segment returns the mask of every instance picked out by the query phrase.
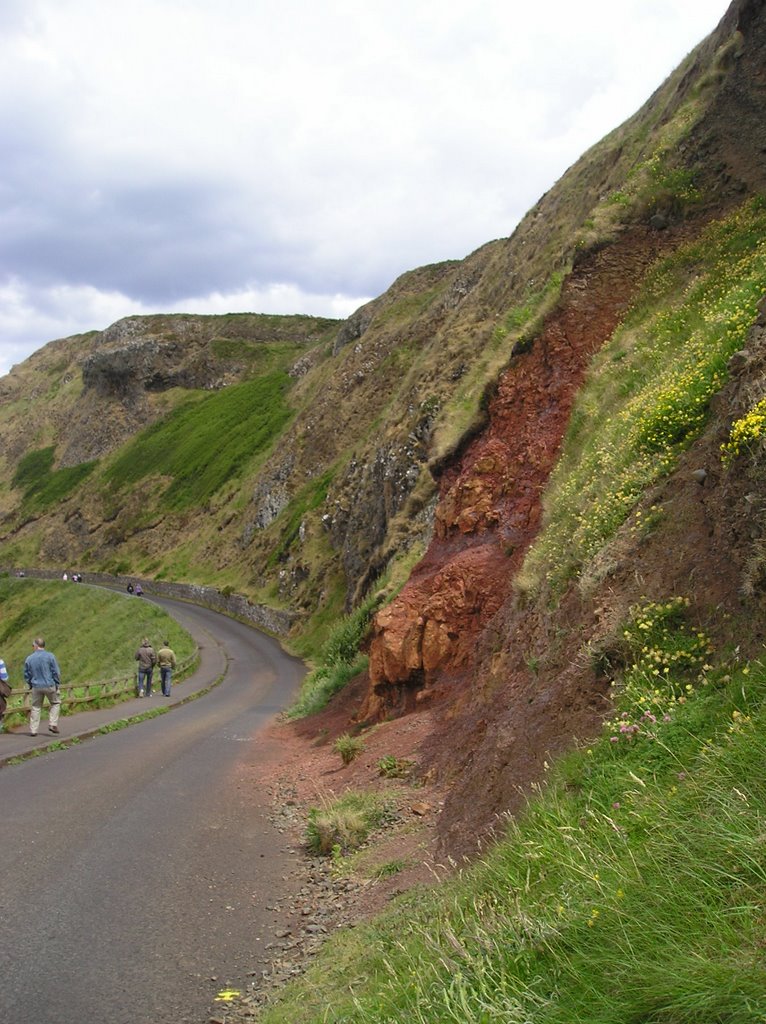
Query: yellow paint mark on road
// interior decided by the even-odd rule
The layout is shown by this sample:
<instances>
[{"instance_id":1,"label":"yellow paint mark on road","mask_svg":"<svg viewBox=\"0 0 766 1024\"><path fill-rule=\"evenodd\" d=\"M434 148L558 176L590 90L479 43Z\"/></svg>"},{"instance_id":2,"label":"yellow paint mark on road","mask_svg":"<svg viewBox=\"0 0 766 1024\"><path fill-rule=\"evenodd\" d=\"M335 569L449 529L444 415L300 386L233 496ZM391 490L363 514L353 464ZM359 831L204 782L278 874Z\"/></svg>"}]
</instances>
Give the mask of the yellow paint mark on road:
<instances>
[{"instance_id":1,"label":"yellow paint mark on road","mask_svg":"<svg viewBox=\"0 0 766 1024\"><path fill-rule=\"evenodd\" d=\"M224 989L215 997L215 1001L228 1002L232 1001L240 996L241 992L238 990L228 989Z\"/></svg>"}]
</instances>

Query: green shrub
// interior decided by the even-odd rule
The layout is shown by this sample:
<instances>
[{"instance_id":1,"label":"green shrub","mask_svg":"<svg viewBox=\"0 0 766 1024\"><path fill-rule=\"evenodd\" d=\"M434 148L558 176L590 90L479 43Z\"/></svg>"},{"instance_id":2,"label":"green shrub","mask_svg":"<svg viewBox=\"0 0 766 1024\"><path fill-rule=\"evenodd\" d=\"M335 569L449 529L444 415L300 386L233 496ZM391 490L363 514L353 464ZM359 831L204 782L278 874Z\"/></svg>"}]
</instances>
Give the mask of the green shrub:
<instances>
[{"instance_id":1,"label":"green shrub","mask_svg":"<svg viewBox=\"0 0 766 1024\"><path fill-rule=\"evenodd\" d=\"M413 761L401 758L398 758L393 755L386 755L377 762L378 773L382 776L388 778L403 778L409 775L414 765Z\"/></svg>"},{"instance_id":2,"label":"green shrub","mask_svg":"<svg viewBox=\"0 0 766 1024\"><path fill-rule=\"evenodd\" d=\"M349 734L345 733L336 740L333 746L333 750L340 755L343 764L347 766L354 760L364 751L365 747L363 740L359 737L353 737Z\"/></svg>"},{"instance_id":3,"label":"green shrub","mask_svg":"<svg viewBox=\"0 0 766 1024\"><path fill-rule=\"evenodd\" d=\"M363 845L372 830L379 827L391 817L391 807L379 794L354 793L350 792L324 808L312 808L309 812L306 831L306 842L311 852L320 855L331 855L334 849L343 855Z\"/></svg>"}]
</instances>

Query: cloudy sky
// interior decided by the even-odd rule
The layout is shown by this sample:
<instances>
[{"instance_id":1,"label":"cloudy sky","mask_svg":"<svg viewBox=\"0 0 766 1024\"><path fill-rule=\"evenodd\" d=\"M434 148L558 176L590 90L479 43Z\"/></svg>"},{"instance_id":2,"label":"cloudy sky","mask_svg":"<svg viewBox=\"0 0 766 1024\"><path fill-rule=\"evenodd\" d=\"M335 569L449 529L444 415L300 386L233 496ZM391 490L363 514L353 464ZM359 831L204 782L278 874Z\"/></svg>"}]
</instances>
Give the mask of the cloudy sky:
<instances>
[{"instance_id":1,"label":"cloudy sky","mask_svg":"<svg viewBox=\"0 0 766 1024\"><path fill-rule=\"evenodd\" d=\"M1 0L0 22L0 375L50 340L106 326L123 316L157 311L311 313L345 317L368 298L381 293L402 272L426 263L462 257L490 239L508 235L526 211L584 150L633 113L692 48L713 29L726 10L727 0L550 0L542 5L514 0L118 0Z\"/></svg>"}]
</instances>

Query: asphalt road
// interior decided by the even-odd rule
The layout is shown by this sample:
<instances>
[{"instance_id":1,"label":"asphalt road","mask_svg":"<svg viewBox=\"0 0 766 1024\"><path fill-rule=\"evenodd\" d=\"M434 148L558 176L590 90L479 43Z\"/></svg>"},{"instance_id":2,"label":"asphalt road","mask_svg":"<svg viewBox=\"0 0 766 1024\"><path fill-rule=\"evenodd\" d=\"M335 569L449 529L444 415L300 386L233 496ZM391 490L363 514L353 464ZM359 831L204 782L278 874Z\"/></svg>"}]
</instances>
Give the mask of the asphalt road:
<instances>
[{"instance_id":1,"label":"asphalt road","mask_svg":"<svg viewBox=\"0 0 766 1024\"><path fill-rule=\"evenodd\" d=\"M241 780L242 762L258 764L259 730L295 693L305 668L284 654L275 641L236 621L187 604L156 599L192 631L216 640L229 660L225 678L207 694L159 717L0 769L0 1019L1 1024L172 1024L206 1021L219 992L244 988L274 923L273 901L286 887L284 840L268 820L266 796ZM63 735L81 716L61 719Z\"/></svg>"}]
</instances>

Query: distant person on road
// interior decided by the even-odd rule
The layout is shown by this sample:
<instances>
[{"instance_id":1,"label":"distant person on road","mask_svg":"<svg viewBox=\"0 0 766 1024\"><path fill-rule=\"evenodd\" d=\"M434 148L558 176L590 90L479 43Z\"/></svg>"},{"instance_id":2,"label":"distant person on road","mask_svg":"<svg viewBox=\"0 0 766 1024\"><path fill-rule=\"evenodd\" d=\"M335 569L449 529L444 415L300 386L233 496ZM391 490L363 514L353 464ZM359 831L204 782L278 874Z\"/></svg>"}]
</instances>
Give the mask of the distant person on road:
<instances>
[{"instance_id":1,"label":"distant person on road","mask_svg":"<svg viewBox=\"0 0 766 1024\"><path fill-rule=\"evenodd\" d=\"M170 697L172 671L176 666L176 657L167 640L165 640L162 647L157 652L157 661L160 671L162 694L166 697Z\"/></svg>"},{"instance_id":2,"label":"distant person on road","mask_svg":"<svg viewBox=\"0 0 766 1024\"><path fill-rule=\"evenodd\" d=\"M33 653L26 658L24 666L24 679L31 692L31 708L29 721L30 735L35 736L38 731L43 703L47 696L49 706L49 732L56 734L59 730L58 723L61 707L61 698L59 692L61 680L59 666L54 655L45 649L45 641L41 636L33 640Z\"/></svg>"},{"instance_id":3,"label":"distant person on road","mask_svg":"<svg viewBox=\"0 0 766 1024\"><path fill-rule=\"evenodd\" d=\"M134 588L133 584L129 582L127 585L126 589L129 594L133 594L134 592Z\"/></svg>"},{"instance_id":4,"label":"distant person on road","mask_svg":"<svg viewBox=\"0 0 766 1024\"><path fill-rule=\"evenodd\" d=\"M11 687L9 683L9 675L4 661L0 658L0 732L4 731L3 720L7 705L7 700L11 694Z\"/></svg>"},{"instance_id":5,"label":"distant person on road","mask_svg":"<svg viewBox=\"0 0 766 1024\"><path fill-rule=\"evenodd\" d=\"M135 659L138 663L138 697L143 697L145 692L147 697L152 696L152 685L153 671L157 661L157 655L146 636L142 642L135 655Z\"/></svg>"},{"instance_id":6,"label":"distant person on road","mask_svg":"<svg viewBox=\"0 0 766 1024\"><path fill-rule=\"evenodd\" d=\"M136 596L142 596L143 594L143 590L140 583L137 583L135 587L135 592Z\"/></svg>"}]
</instances>

